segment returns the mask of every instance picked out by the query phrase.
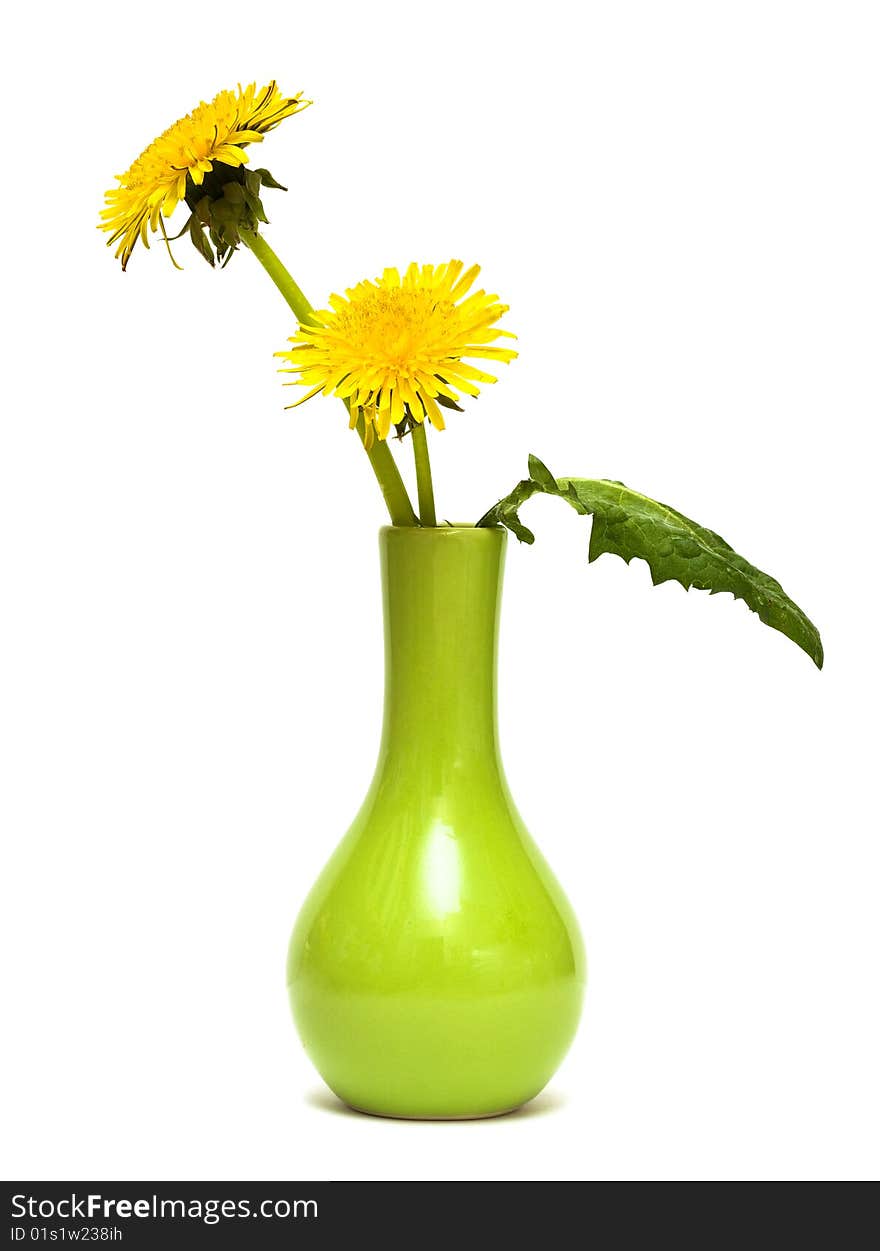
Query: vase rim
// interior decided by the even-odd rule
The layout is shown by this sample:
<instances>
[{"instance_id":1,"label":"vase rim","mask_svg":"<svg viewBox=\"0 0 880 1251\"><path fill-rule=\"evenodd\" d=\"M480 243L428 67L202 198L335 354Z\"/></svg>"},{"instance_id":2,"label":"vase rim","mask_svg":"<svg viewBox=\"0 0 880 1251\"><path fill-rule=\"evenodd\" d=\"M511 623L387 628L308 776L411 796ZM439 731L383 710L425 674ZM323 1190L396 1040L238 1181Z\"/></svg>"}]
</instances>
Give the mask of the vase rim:
<instances>
[{"instance_id":1,"label":"vase rim","mask_svg":"<svg viewBox=\"0 0 880 1251\"><path fill-rule=\"evenodd\" d=\"M479 527L471 523L452 523L431 527L386 525L381 527L379 532L381 536L392 534L413 536L419 536L419 540L432 539L441 539L453 536L467 536L477 539L496 538L505 536L506 532L502 526L484 527Z\"/></svg>"}]
</instances>

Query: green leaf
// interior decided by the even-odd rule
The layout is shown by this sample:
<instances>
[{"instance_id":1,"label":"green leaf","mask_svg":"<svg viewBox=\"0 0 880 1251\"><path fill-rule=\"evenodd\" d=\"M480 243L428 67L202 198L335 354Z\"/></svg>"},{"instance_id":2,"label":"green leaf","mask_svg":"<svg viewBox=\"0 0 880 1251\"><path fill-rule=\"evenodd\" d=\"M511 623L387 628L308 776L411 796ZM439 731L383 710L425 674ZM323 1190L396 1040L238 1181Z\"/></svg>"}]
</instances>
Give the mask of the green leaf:
<instances>
[{"instance_id":1,"label":"green leaf","mask_svg":"<svg viewBox=\"0 0 880 1251\"><path fill-rule=\"evenodd\" d=\"M476 523L481 527L502 525L512 531L521 542L533 544L535 535L520 520L518 510L535 492L563 497L579 514L584 515L588 510L581 503L572 486L562 486L545 465L535 455L529 455L529 478L519 482L510 494L499 502Z\"/></svg>"},{"instance_id":2,"label":"green leaf","mask_svg":"<svg viewBox=\"0 0 880 1251\"><path fill-rule=\"evenodd\" d=\"M777 581L742 558L723 538L669 507L618 482L564 477L556 479L537 457L529 457L529 478L523 480L478 522L477 526L505 526L526 544L534 542L534 535L520 521L517 510L535 493L561 496L581 515L593 515L588 558L591 563L604 553L615 554L628 563L636 556L648 562L654 586L673 579L686 588L706 589L712 594L726 591L743 600L764 623L784 634L804 650L820 669L823 663L823 649L818 630Z\"/></svg>"}]
</instances>

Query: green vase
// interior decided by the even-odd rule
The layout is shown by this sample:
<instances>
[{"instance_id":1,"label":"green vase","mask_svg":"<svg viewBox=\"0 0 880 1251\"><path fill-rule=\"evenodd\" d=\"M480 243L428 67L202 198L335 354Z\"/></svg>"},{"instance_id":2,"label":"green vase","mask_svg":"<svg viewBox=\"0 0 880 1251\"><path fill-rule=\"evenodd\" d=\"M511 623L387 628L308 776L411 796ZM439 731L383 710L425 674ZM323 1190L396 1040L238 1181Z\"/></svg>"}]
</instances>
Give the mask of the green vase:
<instances>
[{"instance_id":1,"label":"green vase","mask_svg":"<svg viewBox=\"0 0 880 1251\"><path fill-rule=\"evenodd\" d=\"M387 527L380 536L384 604L386 677L384 726L375 776L360 811L309 895L293 930L288 959L288 982L294 1018L307 1052L326 1083L344 1103L367 1113L409 1118L472 1118L496 1115L519 1107L542 1090L562 1060L577 1028L585 982L585 955L573 911L517 813L505 779L497 742L496 659L500 594L506 535L502 530L455 526L432 529Z\"/></svg>"}]
</instances>

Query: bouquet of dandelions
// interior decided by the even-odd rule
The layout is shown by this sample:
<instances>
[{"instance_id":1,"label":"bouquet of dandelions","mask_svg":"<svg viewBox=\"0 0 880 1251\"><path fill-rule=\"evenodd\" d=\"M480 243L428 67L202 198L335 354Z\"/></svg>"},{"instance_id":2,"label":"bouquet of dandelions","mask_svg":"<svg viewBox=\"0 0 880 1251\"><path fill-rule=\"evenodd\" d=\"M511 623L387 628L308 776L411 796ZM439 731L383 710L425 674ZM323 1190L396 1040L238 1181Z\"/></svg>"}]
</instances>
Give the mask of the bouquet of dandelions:
<instances>
[{"instance_id":1,"label":"bouquet of dandelions","mask_svg":"<svg viewBox=\"0 0 880 1251\"><path fill-rule=\"evenodd\" d=\"M376 774L360 811L300 910L288 952L288 985L293 1013L305 1048L331 1089L355 1109L396 1117L465 1118L499 1115L530 1100L549 1081L575 1034L586 980L585 955L573 911L515 809L497 750L495 656L505 529L532 543L518 510L536 492L557 496L591 521L589 560L606 552L647 561L655 584L668 580L741 598L766 623L790 637L821 667L822 647L816 628L776 581L744 560L718 535L620 482L556 476L535 456L529 457L529 474L470 526L437 525L427 434L495 378L483 366L517 356L499 322L508 307L476 285L479 268L456 261L386 269L377 280L363 280L316 312L264 238L263 188L280 186L265 168L251 168L248 148L310 102L281 94L274 82L221 93L176 123L148 147L107 195L102 224L125 268L136 245L158 230L172 251L165 221L183 201L190 213L181 229L209 264L224 267L241 247L251 250L277 286L299 322L288 349L277 353L308 401L319 393L340 398L382 491L392 524L381 531L386 660L385 716ZM418 494L416 514L390 448L392 430L400 447L411 441Z\"/></svg>"},{"instance_id":2,"label":"bouquet of dandelions","mask_svg":"<svg viewBox=\"0 0 880 1251\"><path fill-rule=\"evenodd\" d=\"M222 92L171 126L147 148L107 193L100 229L108 232L124 271L139 240L148 248L150 232L160 231L171 256L171 239L164 223L183 202L190 214L176 237L186 234L208 264L224 267L242 246L250 250L273 280L299 322L289 349L276 353L307 392L292 408L319 394L340 398L376 477L394 526L437 527L427 430L444 431L446 411L461 412L462 397L477 397L480 387L497 379L473 362L511 362L518 353L498 341L516 338L497 324L509 307L483 289L473 290L480 268L454 260L441 264L410 264L402 274L396 267L329 298L329 308L317 312L266 241L261 229L267 220L261 197L264 188L284 189L265 168L251 168L248 149L283 121L305 109L312 101L283 95L274 81L257 91L256 84ZM528 457L529 474L476 521L476 527L506 527L526 544L535 538L519 517L520 506L537 492L558 496L581 515L592 515L589 561L606 552L647 561L655 585L668 580L741 599L766 623L796 642L820 668L824 657L818 630L775 580L743 559L721 537L673 509L616 481L554 476L536 456ZM388 444L392 429L399 441L411 438L418 495L417 515Z\"/></svg>"}]
</instances>

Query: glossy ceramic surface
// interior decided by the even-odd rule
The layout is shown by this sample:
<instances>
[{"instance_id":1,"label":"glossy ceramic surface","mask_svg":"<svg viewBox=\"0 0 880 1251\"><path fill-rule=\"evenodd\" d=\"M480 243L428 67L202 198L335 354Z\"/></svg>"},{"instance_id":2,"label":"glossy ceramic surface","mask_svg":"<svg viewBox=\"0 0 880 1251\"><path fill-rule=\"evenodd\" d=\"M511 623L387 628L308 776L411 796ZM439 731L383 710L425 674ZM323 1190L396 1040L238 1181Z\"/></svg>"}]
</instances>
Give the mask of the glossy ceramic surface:
<instances>
[{"instance_id":1,"label":"glossy ceramic surface","mask_svg":"<svg viewBox=\"0 0 880 1251\"><path fill-rule=\"evenodd\" d=\"M296 923L289 950L288 979L294 1017L306 1050L329 1087L350 1106L381 1115L424 1118L489 1116L517 1107L537 1094L553 1074L575 1034L585 984L585 959L576 921L559 886L522 823L505 781L497 744L495 676L500 588L506 538L502 531L461 527L426 529L388 527L380 535L385 616L386 680L384 729L375 777L360 812L310 894Z\"/></svg>"}]
</instances>

